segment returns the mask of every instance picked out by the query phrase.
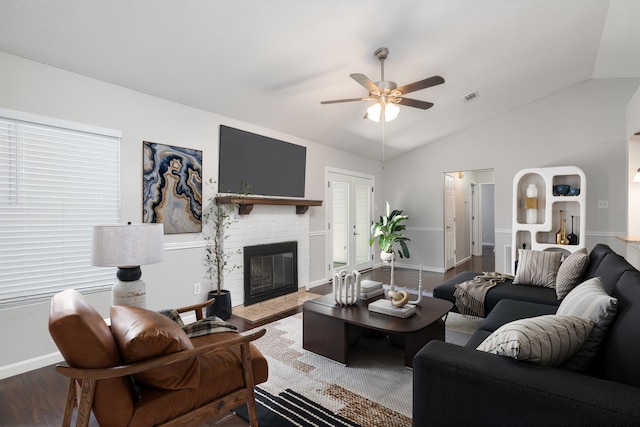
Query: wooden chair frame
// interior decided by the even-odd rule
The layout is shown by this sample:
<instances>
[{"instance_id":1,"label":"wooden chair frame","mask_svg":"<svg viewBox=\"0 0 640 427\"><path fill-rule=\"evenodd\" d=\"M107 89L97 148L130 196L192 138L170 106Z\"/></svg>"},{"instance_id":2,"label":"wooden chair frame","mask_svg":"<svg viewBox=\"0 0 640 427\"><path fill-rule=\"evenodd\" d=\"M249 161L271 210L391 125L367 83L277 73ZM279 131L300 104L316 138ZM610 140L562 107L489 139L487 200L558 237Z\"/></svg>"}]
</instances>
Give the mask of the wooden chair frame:
<instances>
[{"instance_id":1,"label":"wooden chair frame","mask_svg":"<svg viewBox=\"0 0 640 427\"><path fill-rule=\"evenodd\" d=\"M261 337L267 332L264 328L249 334L237 336L224 341L210 344L193 349L170 354L140 362L107 368L88 369L84 368L73 368L63 363L56 366L56 371L69 378L69 383L62 426L67 427L71 426L74 408L78 406L78 413L76 419L76 427L87 427L89 423L97 381L131 375L151 369L186 360L205 354L226 350L234 346L240 346L245 387L216 399L164 423L158 426L165 427L181 427L196 426L216 416L247 402L250 426L258 426L254 388L255 387L251 362L249 343ZM177 309L179 313L195 310L197 319L201 321L203 308L211 304L216 299L211 299L203 303Z\"/></svg>"}]
</instances>

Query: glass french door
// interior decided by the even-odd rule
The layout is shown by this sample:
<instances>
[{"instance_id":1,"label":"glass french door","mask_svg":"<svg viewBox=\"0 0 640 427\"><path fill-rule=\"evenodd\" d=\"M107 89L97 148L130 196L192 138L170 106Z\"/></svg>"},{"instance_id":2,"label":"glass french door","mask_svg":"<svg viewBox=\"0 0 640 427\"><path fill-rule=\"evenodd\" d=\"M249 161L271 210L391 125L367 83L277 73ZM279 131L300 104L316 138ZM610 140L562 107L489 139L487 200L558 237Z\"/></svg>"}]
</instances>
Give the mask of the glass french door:
<instances>
[{"instance_id":1,"label":"glass french door","mask_svg":"<svg viewBox=\"0 0 640 427\"><path fill-rule=\"evenodd\" d=\"M328 211L328 237L329 269L332 276L334 271L347 270L363 270L372 267L371 248L369 244L371 221L371 199L374 179L335 172L329 172L327 189Z\"/></svg>"}]
</instances>

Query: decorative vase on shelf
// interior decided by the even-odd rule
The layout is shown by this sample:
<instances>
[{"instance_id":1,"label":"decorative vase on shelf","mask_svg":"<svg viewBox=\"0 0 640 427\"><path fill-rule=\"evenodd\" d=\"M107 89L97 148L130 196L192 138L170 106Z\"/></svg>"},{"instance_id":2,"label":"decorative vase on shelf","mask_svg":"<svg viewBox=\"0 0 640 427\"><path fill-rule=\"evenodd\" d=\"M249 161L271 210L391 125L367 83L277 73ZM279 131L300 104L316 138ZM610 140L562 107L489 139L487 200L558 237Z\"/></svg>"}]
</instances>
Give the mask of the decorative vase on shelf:
<instances>
[{"instance_id":1,"label":"decorative vase on shelf","mask_svg":"<svg viewBox=\"0 0 640 427\"><path fill-rule=\"evenodd\" d=\"M574 217L572 214L571 219L572 217L572 223L571 221L572 228L571 233L567 236L568 242L569 240L569 245L578 245L578 237L574 232Z\"/></svg>"},{"instance_id":2,"label":"decorative vase on shelf","mask_svg":"<svg viewBox=\"0 0 640 427\"><path fill-rule=\"evenodd\" d=\"M564 219L564 211L560 209L560 227L556 234L556 244L562 245L566 245L569 244L569 240L567 239L566 232L566 219Z\"/></svg>"},{"instance_id":3,"label":"decorative vase on shelf","mask_svg":"<svg viewBox=\"0 0 640 427\"><path fill-rule=\"evenodd\" d=\"M531 224L537 223L537 202L538 192L537 188L535 184L529 184L526 190L525 207L526 223Z\"/></svg>"}]
</instances>

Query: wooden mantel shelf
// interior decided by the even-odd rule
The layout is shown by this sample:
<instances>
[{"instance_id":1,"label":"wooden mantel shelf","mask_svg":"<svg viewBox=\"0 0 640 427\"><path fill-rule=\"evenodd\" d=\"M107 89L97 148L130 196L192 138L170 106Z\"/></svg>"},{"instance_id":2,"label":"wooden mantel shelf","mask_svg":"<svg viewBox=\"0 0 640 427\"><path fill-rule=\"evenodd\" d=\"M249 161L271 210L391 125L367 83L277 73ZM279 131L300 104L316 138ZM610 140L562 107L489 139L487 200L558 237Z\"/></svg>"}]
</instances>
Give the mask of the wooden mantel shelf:
<instances>
[{"instance_id":1,"label":"wooden mantel shelf","mask_svg":"<svg viewBox=\"0 0 640 427\"><path fill-rule=\"evenodd\" d=\"M279 198L257 197L245 196L241 197L237 196L221 196L216 198L216 204L237 204L239 207L239 214L244 215L249 214L252 210L254 205L258 204L265 205L287 205L296 206L296 214L305 214L310 206L322 206L322 200L287 199Z\"/></svg>"}]
</instances>

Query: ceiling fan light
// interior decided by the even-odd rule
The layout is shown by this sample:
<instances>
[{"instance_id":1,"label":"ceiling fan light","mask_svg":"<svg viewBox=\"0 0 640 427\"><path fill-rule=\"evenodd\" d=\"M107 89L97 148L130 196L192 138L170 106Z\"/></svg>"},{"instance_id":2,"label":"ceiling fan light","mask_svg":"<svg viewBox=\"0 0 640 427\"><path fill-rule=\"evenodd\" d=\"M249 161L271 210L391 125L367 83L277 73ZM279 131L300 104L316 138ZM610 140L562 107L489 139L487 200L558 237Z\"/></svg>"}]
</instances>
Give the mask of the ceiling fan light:
<instances>
[{"instance_id":1,"label":"ceiling fan light","mask_svg":"<svg viewBox=\"0 0 640 427\"><path fill-rule=\"evenodd\" d=\"M379 122L381 114L381 106L380 104L376 102L367 109L367 118L375 122Z\"/></svg>"},{"instance_id":2,"label":"ceiling fan light","mask_svg":"<svg viewBox=\"0 0 640 427\"><path fill-rule=\"evenodd\" d=\"M387 103L385 106L385 122L389 122L395 119L398 115L400 110L398 106L392 103Z\"/></svg>"}]
</instances>

